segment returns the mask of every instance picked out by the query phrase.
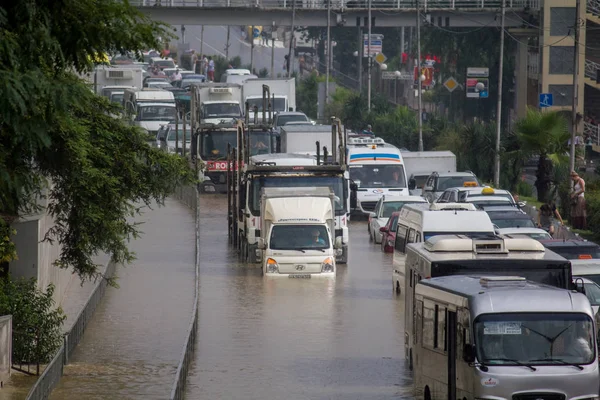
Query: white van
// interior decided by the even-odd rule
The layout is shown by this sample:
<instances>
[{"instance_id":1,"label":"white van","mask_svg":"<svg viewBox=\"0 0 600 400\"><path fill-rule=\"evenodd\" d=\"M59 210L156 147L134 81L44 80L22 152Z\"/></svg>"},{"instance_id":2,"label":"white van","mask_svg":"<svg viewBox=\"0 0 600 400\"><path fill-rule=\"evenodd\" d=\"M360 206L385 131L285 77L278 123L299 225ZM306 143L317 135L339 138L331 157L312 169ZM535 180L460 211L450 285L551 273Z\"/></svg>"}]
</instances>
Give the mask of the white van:
<instances>
[{"instance_id":1,"label":"white van","mask_svg":"<svg viewBox=\"0 0 600 400\"><path fill-rule=\"evenodd\" d=\"M406 246L410 243L416 243L423 242L436 235L461 234L473 237L495 236L494 226L487 213L479 210L471 203L435 203L430 205L426 203L406 204L400 211L393 255L393 287L398 295L403 295L403 289L405 285L405 270Z\"/></svg>"},{"instance_id":2,"label":"white van","mask_svg":"<svg viewBox=\"0 0 600 400\"><path fill-rule=\"evenodd\" d=\"M156 134L162 125L167 124L176 120L176 104L173 92L163 90L151 89L126 89L124 94L123 105L126 114L130 120L132 125L144 128L151 134Z\"/></svg>"}]
</instances>

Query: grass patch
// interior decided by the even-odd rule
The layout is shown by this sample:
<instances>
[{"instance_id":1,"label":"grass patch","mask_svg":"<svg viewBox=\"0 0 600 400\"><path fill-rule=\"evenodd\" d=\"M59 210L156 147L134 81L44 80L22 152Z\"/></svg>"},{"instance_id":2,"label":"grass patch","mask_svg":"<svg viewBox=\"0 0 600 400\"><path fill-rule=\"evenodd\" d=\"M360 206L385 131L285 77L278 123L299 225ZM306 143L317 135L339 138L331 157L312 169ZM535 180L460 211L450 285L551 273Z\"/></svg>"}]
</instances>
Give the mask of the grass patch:
<instances>
[{"instance_id":1,"label":"grass patch","mask_svg":"<svg viewBox=\"0 0 600 400\"><path fill-rule=\"evenodd\" d=\"M600 243L600 237L593 232L589 230L572 229L571 228L572 232L576 233L586 240L598 243L599 241Z\"/></svg>"}]
</instances>

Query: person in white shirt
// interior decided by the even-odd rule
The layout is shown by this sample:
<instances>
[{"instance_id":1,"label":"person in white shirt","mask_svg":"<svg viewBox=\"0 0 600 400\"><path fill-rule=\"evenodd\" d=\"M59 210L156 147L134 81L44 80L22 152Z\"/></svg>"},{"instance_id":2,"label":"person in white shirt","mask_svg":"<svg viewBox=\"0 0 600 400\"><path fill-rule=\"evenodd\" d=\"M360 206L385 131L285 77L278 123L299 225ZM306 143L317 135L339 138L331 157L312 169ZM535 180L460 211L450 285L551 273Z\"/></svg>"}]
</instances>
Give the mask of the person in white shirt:
<instances>
[{"instance_id":1,"label":"person in white shirt","mask_svg":"<svg viewBox=\"0 0 600 400\"><path fill-rule=\"evenodd\" d=\"M171 76L171 81L175 81L182 80L182 76L179 70L180 69L176 69L176 70Z\"/></svg>"}]
</instances>

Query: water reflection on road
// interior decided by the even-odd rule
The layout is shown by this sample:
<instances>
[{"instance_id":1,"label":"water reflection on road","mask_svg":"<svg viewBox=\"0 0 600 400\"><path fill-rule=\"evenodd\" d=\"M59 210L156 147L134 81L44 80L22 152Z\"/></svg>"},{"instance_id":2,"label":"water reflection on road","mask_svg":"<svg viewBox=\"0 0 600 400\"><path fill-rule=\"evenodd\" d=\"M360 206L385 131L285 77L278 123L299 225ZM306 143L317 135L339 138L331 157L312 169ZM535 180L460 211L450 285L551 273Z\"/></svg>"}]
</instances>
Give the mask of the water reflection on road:
<instances>
[{"instance_id":1,"label":"water reflection on road","mask_svg":"<svg viewBox=\"0 0 600 400\"><path fill-rule=\"evenodd\" d=\"M393 295L391 277L391 259L368 241L365 222L353 222L351 226L350 261L348 265L339 265L336 279L291 280L286 278L263 279L259 267L240 264L235 254L228 248L226 222L226 198L222 196L203 196L201 220L201 283L199 304L200 320L195 360L189 377L186 398L193 399L306 399L412 399L412 384L404 363L402 305Z\"/></svg>"}]
</instances>

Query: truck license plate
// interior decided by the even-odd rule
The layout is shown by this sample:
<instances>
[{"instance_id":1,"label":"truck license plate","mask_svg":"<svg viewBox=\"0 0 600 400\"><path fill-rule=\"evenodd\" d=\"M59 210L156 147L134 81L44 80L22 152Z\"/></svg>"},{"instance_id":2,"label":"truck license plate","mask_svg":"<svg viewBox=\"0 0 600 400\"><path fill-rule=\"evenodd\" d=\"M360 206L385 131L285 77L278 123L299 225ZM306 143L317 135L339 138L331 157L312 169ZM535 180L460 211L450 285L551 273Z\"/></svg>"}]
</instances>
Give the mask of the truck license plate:
<instances>
[{"instance_id":1,"label":"truck license plate","mask_svg":"<svg viewBox=\"0 0 600 400\"><path fill-rule=\"evenodd\" d=\"M289 277L290 278L306 279L310 279L311 277L311 275L309 274L290 274Z\"/></svg>"}]
</instances>

